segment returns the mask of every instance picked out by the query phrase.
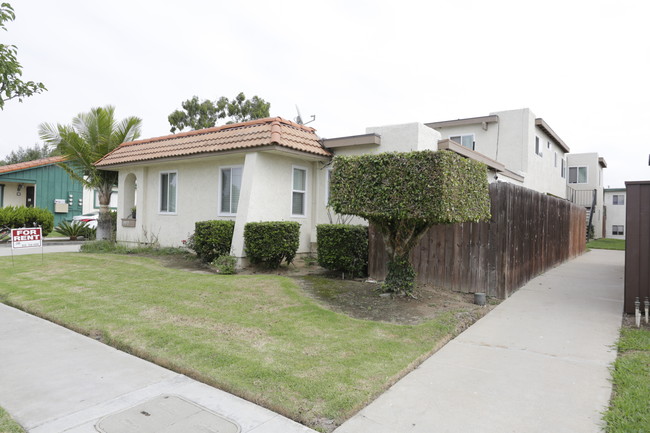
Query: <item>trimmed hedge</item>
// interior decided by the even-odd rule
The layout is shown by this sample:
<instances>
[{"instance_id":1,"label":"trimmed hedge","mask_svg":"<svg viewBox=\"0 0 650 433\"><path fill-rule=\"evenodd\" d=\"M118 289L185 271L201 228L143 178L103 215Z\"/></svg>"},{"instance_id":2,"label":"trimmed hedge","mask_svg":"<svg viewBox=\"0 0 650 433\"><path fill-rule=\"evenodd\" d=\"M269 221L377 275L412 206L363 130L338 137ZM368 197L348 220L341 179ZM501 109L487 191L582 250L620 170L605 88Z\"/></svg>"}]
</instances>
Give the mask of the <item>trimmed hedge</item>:
<instances>
[{"instance_id":1,"label":"trimmed hedge","mask_svg":"<svg viewBox=\"0 0 650 433\"><path fill-rule=\"evenodd\" d=\"M348 273L353 276L363 276L367 275L368 260L368 227L360 225L326 224L317 225L318 264L327 269L344 273Z\"/></svg>"},{"instance_id":2,"label":"trimmed hedge","mask_svg":"<svg viewBox=\"0 0 650 433\"><path fill-rule=\"evenodd\" d=\"M462 157L450 151L417 151L405 153L385 153L355 156L335 156L331 181L329 203L337 213L361 216L371 221L418 220L428 224L451 223L486 220L490 218L490 202L486 168L485 164Z\"/></svg>"},{"instance_id":3,"label":"trimmed hedge","mask_svg":"<svg viewBox=\"0 0 650 433\"><path fill-rule=\"evenodd\" d=\"M206 263L211 263L217 258L224 255L229 255L232 241L235 222L228 220L213 220L209 221L195 222L195 231L192 240L189 245L190 249L194 250L199 258Z\"/></svg>"},{"instance_id":4,"label":"trimmed hedge","mask_svg":"<svg viewBox=\"0 0 650 433\"><path fill-rule=\"evenodd\" d=\"M46 236L52 232L54 224L54 217L53 213L46 209L31 207L26 207L22 206L18 207L12 206L8 206L0 209L0 226L6 226L10 228L32 227L37 226L42 227L42 232L43 236Z\"/></svg>"},{"instance_id":5,"label":"trimmed hedge","mask_svg":"<svg viewBox=\"0 0 650 433\"><path fill-rule=\"evenodd\" d=\"M247 223L244 228L244 240L246 253L251 263L255 264L260 263L264 264L271 268L277 268L284 259L288 263L292 262L299 246L300 224L296 222L280 221L273 222L255 222Z\"/></svg>"}]
</instances>

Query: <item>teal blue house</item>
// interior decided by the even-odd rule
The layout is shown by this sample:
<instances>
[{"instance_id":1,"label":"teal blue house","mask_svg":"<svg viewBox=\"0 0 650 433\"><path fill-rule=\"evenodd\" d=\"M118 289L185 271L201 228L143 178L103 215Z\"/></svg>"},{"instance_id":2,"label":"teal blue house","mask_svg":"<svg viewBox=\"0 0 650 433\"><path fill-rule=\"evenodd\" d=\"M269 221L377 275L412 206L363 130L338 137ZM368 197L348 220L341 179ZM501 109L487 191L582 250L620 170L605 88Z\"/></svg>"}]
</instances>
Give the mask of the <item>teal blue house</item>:
<instances>
[{"instance_id":1,"label":"teal blue house","mask_svg":"<svg viewBox=\"0 0 650 433\"><path fill-rule=\"evenodd\" d=\"M54 215L54 223L55 227L61 220L71 220L73 216L83 214L83 188L81 183L71 178L66 171L56 164L65 161L61 156L48 158L4 166L0 166L0 207L13 206L22 206L43 208L51 211Z\"/></svg>"}]
</instances>

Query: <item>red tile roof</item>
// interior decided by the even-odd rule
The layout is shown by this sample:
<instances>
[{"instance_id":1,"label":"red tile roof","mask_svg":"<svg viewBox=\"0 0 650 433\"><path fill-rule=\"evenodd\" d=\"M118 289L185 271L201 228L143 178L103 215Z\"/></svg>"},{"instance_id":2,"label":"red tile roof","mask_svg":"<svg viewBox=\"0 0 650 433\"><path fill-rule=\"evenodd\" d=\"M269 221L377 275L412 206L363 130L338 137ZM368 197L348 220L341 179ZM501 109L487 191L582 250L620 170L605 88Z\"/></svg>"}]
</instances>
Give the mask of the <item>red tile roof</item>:
<instances>
[{"instance_id":1,"label":"red tile roof","mask_svg":"<svg viewBox=\"0 0 650 433\"><path fill-rule=\"evenodd\" d=\"M275 117L187 132L166 136L124 143L96 163L100 167L169 158L175 158L233 150L247 149L268 146L277 146L306 153L328 157L333 155L322 146L314 129L288 121L279 117Z\"/></svg>"},{"instance_id":2,"label":"red tile roof","mask_svg":"<svg viewBox=\"0 0 650 433\"><path fill-rule=\"evenodd\" d=\"M65 158L60 156L50 157L41 159L24 162L8 165L0 166L0 173L6 173L10 172L23 170L41 166L59 163L65 161Z\"/></svg>"}]
</instances>

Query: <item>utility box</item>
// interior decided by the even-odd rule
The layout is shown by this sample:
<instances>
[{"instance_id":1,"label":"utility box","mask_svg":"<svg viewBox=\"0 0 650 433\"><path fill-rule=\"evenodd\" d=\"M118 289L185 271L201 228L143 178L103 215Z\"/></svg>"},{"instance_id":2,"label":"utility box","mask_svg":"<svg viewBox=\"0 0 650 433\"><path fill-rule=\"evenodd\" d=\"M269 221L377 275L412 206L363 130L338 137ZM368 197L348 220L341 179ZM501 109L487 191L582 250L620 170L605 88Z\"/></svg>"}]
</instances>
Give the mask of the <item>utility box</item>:
<instances>
[{"instance_id":1,"label":"utility box","mask_svg":"<svg viewBox=\"0 0 650 433\"><path fill-rule=\"evenodd\" d=\"M54 212L57 213L68 213L69 206L64 199L55 199L54 202Z\"/></svg>"}]
</instances>

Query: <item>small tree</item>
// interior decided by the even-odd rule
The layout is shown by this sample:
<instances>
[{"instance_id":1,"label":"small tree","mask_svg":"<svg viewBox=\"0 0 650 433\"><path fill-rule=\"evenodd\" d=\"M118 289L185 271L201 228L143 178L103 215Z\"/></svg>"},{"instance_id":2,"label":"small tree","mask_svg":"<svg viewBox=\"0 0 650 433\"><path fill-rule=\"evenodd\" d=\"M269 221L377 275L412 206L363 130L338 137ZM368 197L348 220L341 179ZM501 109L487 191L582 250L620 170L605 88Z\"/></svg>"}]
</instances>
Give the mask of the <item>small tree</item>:
<instances>
[{"instance_id":1,"label":"small tree","mask_svg":"<svg viewBox=\"0 0 650 433\"><path fill-rule=\"evenodd\" d=\"M207 100L199 101L198 95L181 103L183 110L176 110L168 116L168 120L171 126L171 132L181 131L185 128L190 128L193 130L203 129L215 126L218 120L229 118L227 124L247 121L262 118L269 117L270 104L261 98L255 96L250 99L246 99L245 94L241 91L234 99L230 100L223 96L216 101Z\"/></svg>"},{"instance_id":2,"label":"small tree","mask_svg":"<svg viewBox=\"0 0 650 433\"><path fill-rule=\"evenodd\" d=\"M486 168L484 164L464 158L450 151L421 151L406 153L386 153L347 157L338 155L334 161L330 191L330 204L337 213L357 215L366 219L380 230L384 236L388 255L388 272L384 287L386 291L412 293L415 280L415 272L409 260L410 252L428 228L435 224L486 220L490 217L490 203Z\"/></svg>"},{"instance_id":3,"label":"small tree","mask_svg":"<svg viewBox=\"0 0 650 433\"><path fill-rule=\"evenodd\" d=\"M17 48L13 45L0 44L0 110L2 110L6 101L17 98L21 103L24 97L28 97L41 92L47 90L43 84L31 81L26 82L21 79L22 73L22 67L17 58ZM9 3L0 3L0 30L6 30L5 22L15 20L15 14L12 7Z\"/></svg>"}]
</instances>

